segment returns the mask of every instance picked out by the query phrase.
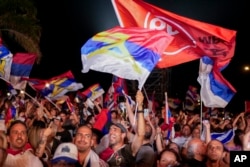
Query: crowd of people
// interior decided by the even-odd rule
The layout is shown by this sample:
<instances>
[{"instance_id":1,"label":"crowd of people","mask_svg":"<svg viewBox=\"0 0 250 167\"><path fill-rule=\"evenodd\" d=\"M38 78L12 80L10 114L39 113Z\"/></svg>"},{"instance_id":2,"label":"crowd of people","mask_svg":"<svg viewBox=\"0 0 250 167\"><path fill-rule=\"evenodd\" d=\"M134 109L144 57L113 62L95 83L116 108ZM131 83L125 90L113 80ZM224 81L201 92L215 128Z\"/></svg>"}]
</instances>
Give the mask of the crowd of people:
<instances>
[{"instance_id":1,"label":"crowd of people","mask_svg":"<svg viewBox=\"0 0 250 167\"><path fill-rule=\"evenodd\" d=\"M0 167L55 167L59 166L74 167L175 167L230 167L230 151L237 150L250 150L250 115L244 112L234 115L229 116L221 115L219 110L214 109L213 114L209 111L204 111L202 118L199 112L193 111L186 111L181 108L171 109L172 118L167 124L166 119L166 109L164 104L146 114L146 108L144 95L139 89L135 96L135 105L131 105L126 97L124 102L125 108L121 109L120 105L110 110L104 106L101 100L103 98L98 98L93 101L94 107L91 109L86 101L80 102L72 102L73 111L65 106L66 101L54 105L45 98L38 99L36 103L33 99L23 99L23 97L18 95L10 98L2 95L0 103ZM225 134L232 132L231 138L227 140L222 140L212 137L215 132ZM10 111L15 108L15 114Z\"/></svg>"}]
</instances>

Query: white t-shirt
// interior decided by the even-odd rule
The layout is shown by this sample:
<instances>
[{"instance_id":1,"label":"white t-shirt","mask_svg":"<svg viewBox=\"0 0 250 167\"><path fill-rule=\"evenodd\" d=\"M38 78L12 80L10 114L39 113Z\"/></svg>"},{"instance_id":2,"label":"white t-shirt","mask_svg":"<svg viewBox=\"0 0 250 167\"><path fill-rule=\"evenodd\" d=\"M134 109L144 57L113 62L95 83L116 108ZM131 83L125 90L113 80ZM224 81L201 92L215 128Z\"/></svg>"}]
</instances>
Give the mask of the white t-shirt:
<instances>
[{"instance_id":1,"label":"white t-shirt","mask_svg":"<svg viewBox=\"0 0 250 167\"><path fill-rule=\"evenodd\" d=\"M15 155L9 154L8 153L7 158L3 166L4 167L43 167L43 165L39 158L29 151L24 151L26 152Z\"/></svg>"}]
</instances>

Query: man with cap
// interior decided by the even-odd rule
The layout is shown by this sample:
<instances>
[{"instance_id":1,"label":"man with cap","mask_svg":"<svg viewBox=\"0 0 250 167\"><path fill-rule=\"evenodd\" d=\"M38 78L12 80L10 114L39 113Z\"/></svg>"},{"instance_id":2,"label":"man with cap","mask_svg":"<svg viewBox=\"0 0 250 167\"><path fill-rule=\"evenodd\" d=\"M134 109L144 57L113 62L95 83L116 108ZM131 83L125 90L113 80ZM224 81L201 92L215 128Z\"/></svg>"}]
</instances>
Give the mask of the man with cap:
<instances>
[{"instance_id":1,"label":"man with cap","mask_svg":"<svg viewBox=\"0 0 250 167\"><path fill-rule=\"evenodd\" d=\"M137 117L137 127L133 141L129 144L126 143L125 138L126 140L126 135L127 129L120 123L115 123L111 124L109 131L109 147L99 154L100 158L101 158L108 163L110 167L117 167L115 166L124 167L131 167L135 166L135 156L141 146L142 145L145 133L145 123L143 111L143 103L144 97L141 91L139 90L138 89L136 96L136 101L138 106ZM132 108L127 108L128 109L132 110L130 109Z\"/></svg>"},{"instance_id":2,"label":"man with cap","mask_svg":"<svg viewBox=\"0 0 250 167\"><path fill-rule=\"evenodd\" d=\"M57 148L53 157L51 160L51 167L56 167L60 166L69 167L77 167L79 166L78 159L78 151L76 145L73 145L75 144L68 142L64 142L66 143L61 143Z\"/></svg>"}]
</instances>

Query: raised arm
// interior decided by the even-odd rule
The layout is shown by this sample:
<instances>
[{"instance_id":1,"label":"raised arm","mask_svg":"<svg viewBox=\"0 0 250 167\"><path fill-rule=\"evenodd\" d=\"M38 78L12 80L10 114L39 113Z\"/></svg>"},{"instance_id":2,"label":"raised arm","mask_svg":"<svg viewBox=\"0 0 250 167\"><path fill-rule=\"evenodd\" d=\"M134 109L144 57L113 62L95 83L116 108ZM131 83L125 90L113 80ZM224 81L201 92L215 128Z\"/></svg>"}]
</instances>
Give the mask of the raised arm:
<instances>
[{"instance_id":1,"label":"raised arm","mask_svg":"<svg viewBox=\"0 0 250 167\"><path fill-rule=\"evenodd\" d=\"M145 124L143 108L143 103L144 97L141 91L139 90L138 89L136 96L136 102L138 106L137 116L137 130L135 134L134 141L133 139L131 147L132 151L132 154L134 157L143 143L143 141L145 133Z\"/></svg>"},{"instance_id":2,"label":"raised arm","mask_svg":"<svg viewBox=\"0 0 250 167\"><path fill-rule=\"evenodd\" d=\"M244 119L244 112L242 112L238 115L237 116L234 120L232 124L233 128L237 127L237 123L242 116Z\"/></svg>"}]
</instances>

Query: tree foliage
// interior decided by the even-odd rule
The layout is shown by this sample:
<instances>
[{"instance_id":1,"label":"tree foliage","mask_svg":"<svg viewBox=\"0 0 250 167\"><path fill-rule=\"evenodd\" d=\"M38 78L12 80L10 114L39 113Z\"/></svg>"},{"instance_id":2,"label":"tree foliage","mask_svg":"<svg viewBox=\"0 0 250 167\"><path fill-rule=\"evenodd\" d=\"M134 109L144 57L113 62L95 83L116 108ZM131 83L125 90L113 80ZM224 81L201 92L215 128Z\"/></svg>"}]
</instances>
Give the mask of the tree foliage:
<instances>
[{"instance_id":1,"label":"tree foliage","mask_svg":"<svg viewBox=\"0 0 250 167\"><path fill-rule=\"evenodd\" d=\"M31 53L35 53L37 56L37 62L39 62L41 58L42 54L41 53L39 44L40 44L41 31L41 27L37 18L37 10L35 5L34 0L0 0L0 37L5 45L9 48L12 53L19 52L23 51Z\"/></svg>"}]
</instances>

